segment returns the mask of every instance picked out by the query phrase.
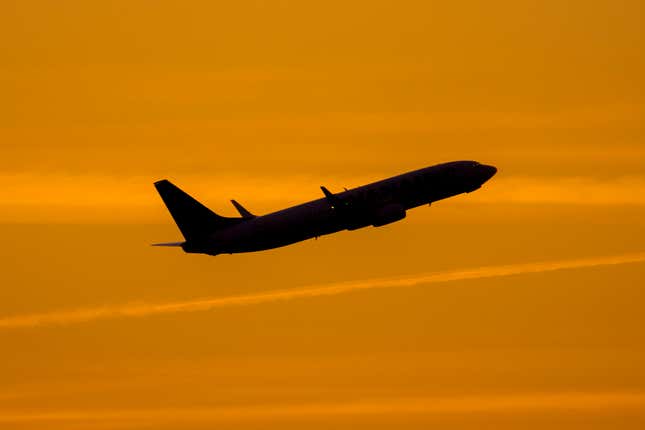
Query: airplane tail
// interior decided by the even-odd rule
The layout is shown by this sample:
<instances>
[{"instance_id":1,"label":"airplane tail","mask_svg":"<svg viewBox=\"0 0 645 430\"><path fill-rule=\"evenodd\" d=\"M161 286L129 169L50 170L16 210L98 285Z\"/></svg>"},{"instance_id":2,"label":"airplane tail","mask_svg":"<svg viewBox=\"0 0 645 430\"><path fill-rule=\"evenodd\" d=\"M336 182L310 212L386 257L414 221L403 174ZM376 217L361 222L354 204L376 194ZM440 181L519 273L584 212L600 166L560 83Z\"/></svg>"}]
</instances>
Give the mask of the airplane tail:
<instances>
[{"instance_id":1,"label":"airplane tail","mask_svg":"<svg viewBox=\"0 0 645 430\"><path fill-rule=\"evenodd\" d=\"M243 218L229 218L220 216L215 213L167 180L166 179L153 183L171 215L187 242L198 241L207 235L215 231L240 222Z\"/></svg>"}]
</instances>

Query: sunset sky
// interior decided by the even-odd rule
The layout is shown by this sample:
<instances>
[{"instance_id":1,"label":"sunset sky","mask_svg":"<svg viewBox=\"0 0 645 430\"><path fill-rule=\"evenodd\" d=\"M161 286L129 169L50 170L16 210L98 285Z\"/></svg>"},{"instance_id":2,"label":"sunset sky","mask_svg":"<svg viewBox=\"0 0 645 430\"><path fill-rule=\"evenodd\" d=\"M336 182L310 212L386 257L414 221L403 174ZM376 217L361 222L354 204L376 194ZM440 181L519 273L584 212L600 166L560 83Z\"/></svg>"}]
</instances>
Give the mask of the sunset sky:
<instances>
[{"instance_id":1,"label":"sunset sky","mask_svg":"<svg viewBox=\"0 0 645 430\"><path fill-rule=\"evenodd\" d=\"M427 429L638 429L645 428L645 3L641 0L271 1L155 1L7 0L0 7L0 251L0 429ZM465 159L496 165L500 172L481 190L409 212L405 221L381 228L345 232L269 252L209 257L150 247L149 243L182 240L151 183L167 177L221 215L234 216L233 197L258 214L321 197L320 184L336 191L441 162Z\"/></svg>"}]
</instances>

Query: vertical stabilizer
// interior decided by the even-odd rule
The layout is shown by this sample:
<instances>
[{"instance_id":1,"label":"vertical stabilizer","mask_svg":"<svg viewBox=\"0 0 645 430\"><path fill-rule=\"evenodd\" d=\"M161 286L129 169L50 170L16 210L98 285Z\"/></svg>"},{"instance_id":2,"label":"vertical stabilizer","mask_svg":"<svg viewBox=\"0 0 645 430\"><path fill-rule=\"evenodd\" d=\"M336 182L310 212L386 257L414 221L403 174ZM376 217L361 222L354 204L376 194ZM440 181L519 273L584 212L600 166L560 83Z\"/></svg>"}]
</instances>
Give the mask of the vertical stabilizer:
<instances>
[{"instance_id":1,"label":"vertical stabilizer","mask_svg":"<svg viewBox=\"0 0 645 430\"><path fill-rule=\"evenodd\" d=\"M154 183L155 187L186 241L195 241L215 231L232 225L239 222L242 218L229 218L220 216L215 213L186 193L167 180L162 180Z\"/></svg>"}]
</instances>

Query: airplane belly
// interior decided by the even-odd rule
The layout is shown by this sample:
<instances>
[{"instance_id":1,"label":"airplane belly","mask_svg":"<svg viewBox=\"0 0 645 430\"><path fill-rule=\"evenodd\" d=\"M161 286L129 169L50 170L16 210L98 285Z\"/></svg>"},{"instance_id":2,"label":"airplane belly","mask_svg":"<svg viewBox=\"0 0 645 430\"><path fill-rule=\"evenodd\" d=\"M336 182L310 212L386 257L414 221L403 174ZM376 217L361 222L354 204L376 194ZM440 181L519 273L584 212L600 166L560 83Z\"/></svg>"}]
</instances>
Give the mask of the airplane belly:
<instances>
[{"instance_id":1,"label":"airplane belly","mask_svg":"<svg viewBox=\"0 0 645 430\"><path fill-rule=\"evenodd\" d=\"M261 217L239 225L225 232L220 232L212 238L220 253L240 253L271 249L284 246L323 235L339 231L343 229L338 227L332 218L328 216L321 216L314 211L307 213L289 214Z\"/></svg>"}]
</instances>

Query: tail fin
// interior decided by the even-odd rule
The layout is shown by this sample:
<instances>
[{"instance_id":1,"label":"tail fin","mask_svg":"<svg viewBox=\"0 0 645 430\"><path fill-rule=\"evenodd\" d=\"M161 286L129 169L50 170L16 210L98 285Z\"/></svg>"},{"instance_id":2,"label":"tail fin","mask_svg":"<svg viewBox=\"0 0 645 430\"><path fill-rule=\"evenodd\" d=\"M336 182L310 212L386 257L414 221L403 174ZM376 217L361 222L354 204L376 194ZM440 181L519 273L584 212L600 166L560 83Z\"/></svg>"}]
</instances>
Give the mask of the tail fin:
<instances>
[{"instance_id":1,"label":"tail fin","mask_svg":"<svg viewBox=\"0 0 645 430\"><path fill-rule=\"evenodd\" d=\"M163 201L181 232L187 242L201 239L206 235L224 227L232 225L241 221L241 218L230 218L219 216L167 180L162 180L154 183L154 184Z\"/></svg>"}]
</instances>

